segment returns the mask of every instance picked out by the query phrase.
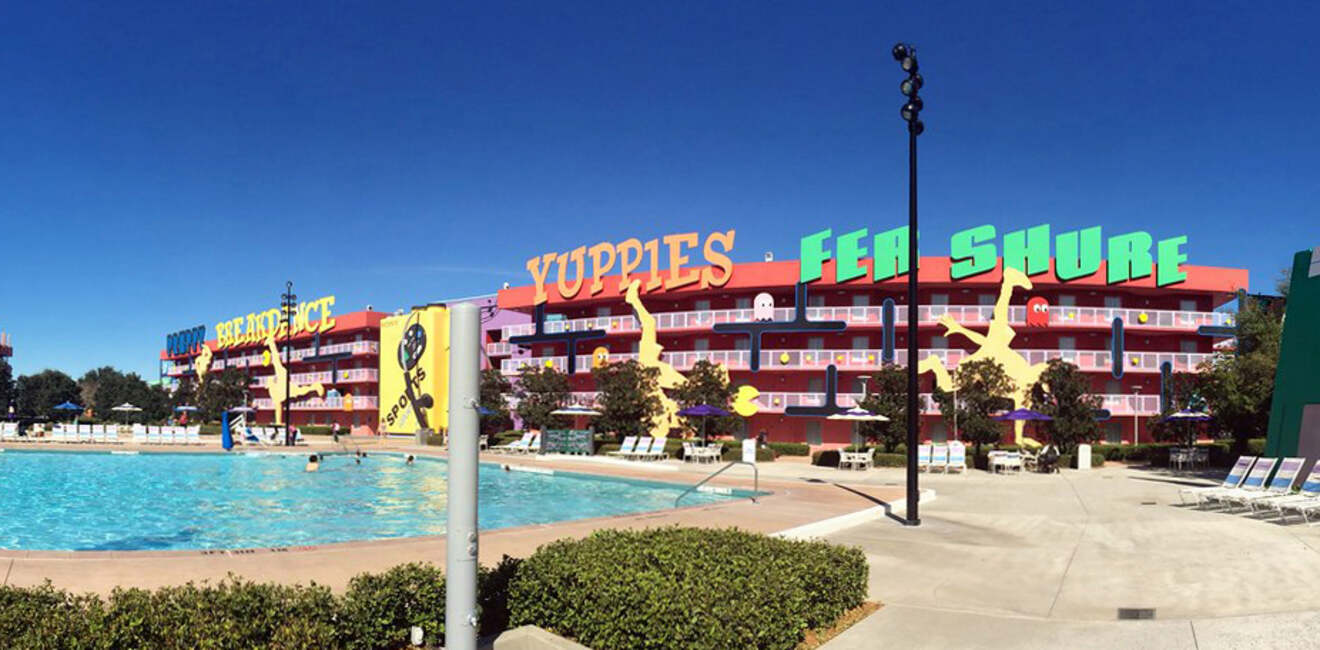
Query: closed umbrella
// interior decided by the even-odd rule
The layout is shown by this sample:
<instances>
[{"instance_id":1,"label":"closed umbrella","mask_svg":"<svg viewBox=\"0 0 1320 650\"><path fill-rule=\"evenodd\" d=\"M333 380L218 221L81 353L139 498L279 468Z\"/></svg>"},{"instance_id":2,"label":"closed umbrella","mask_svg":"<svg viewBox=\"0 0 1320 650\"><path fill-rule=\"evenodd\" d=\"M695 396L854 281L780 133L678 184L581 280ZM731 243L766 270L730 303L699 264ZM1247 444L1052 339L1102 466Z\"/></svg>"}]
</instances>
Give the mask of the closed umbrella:
<instances>
[{"instance_id":1,"label":"closed umbrella","mask_svg":"<svg viewBox=\"0 0 1320 650\"><path fill-rule=\"evenodd\" d=\"M730 415L726 410L710 405L704 404L700 404L679 410L677 414L681 416L702 418L702 437L703 445L708 444L706 429L707 418L712 417L726 417Z\"/></svg>"},{"instance_id":2,"label":"closed umbrella","mask_svg":"<svg viewBox=\"0 0 1320 650\"><path fill-rule=\"evenodd\" d=\"M845 411L833 414L827 417L828 420L840 420L852 422L852 441L854 446L860 446L859 436L857 432L857 422L868 421L876 421L878 422L889 421L888 417L875 413L855 405L854 407Z\"/></svg>"}]
</instances>

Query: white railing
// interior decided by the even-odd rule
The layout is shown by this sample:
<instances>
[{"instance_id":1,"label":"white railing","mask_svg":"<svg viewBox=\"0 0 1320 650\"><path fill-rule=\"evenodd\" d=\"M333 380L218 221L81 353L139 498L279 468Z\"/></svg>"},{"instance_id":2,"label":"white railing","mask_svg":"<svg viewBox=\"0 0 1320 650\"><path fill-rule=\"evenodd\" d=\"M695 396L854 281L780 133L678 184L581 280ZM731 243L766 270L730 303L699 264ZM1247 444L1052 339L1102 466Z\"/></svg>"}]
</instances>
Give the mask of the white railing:
<instances>
[{"instance_id":1,"label":"white railing","mask_svg":"<svg viewBox=\"0 0 1320 650\"><path fill-rule=\"evenodd\" d=\"M495 357L508 356L512 355L515 350L515 346L505 341L491 342L486 344L486 351L488 356Z\"/></svg>"},{"instance_id":2,"label":"white railing","mask_svg":"<svg viewBox=\"0 0 1320 650\"><path fill-rule=\"evenodd\" d=\"M852 350L761 350L760 369L821 369L833 364L840 370L870 370L882 365L881 351L876 349ZM1162 363L1170 362L1173 372L1194 372L1199 364L1212 358L1213 354L1203 353L1141 352L1130 351L1125 354L1124 370L1134 372L1159 372ZM1111 352L1098 350L1026 350L1015 350L1031 365L1044 363L1052 359L1063 359L1088 372L1108 371L1112 369ZM746 350L666 351L662 359L679 370L689 370L699 359L722 365L731 370L749 370L750 352ZM566 372L566 356L551 356L520 359L506 359L501 362L501 372L510 375L517 374L523 366L548 366ZM923 349L921 357L936 356L942 360L946 368L952 367L972 353L957 349ZM591 368L591 355L577 355L576 372L587 373ZM637 359L637 353L609 354L610 363ZM907 365L906 349L895 350L895 364Z\"/></svg>"},{"instance_id":3,"label":"white railing","mask_svg":"<svg viewBox=\"0 0 1320 650\"><path fill-rule=\"evenodd\" d=\"M322 398L318 397L295 399L292 405L292 410L343 410L343 397ZM373 410L377 408L378 402L378 396L352 396L352 402L354 410ZM270 398L257 398L252 401L252 406L259 410L271 410L275 406Z\"/></svg>"},{"instance_id":4,"label":"white railing","mask_svg":"<svg viewBox=\"0 0 1320 650\"><path fill-rule=\"evenodd\" d=\"M1122 317L1125 327L1139 329L1194 330L1203 325L1232 325L1233 314L1228 312L1211 312L1090 307L1071 307L1051 305L1049 309L1049 324L1067 327L1109 327L1115 317ZM753 309L716 310L656 313L657 329L662 331L685 330L709 330L714 324L753 322ZM988 325L992 317L993 306L967 305L925 305L919 307L918 317L920 325L935 325L946 314L964 326ZM600 329L612 334L638 332L637 320L630 314L565 320L546 321L545 328L546 333ZM807 307L807 317L813 321L843 321L856 326L880 326L882 322L882 306L849 307L845 306ZM523 323L502 327L503 338L534 333L534 323ZM1010 323L1016 326L1025 325L1026 306L1010 306L1009 312ZM788 321L794 316L792 308L777 308L774 313L774 321ZM895 323L906 323L908 307L900 305L895 307Z\"/></svg>"},{"instance_id":5,"label":"white railing","mask_svg":"<svg viewBox=\"0 0 1320 650\"><path fill-rule=\"evenodd\" d=\"M759 394L756 399L761 413L783 413L787 407L819 407L824 405L825 397L824 392L767 392ZM1110 411L1112 416L1126 416L1137 415L1159 415L1159 396L1153 395L1102 394L1102 408ZM940 415L940 409L930 393L920 393L919 398L922 415ZM583 406L594 406L598 392L576 391L571 394L571 402ZM863 393L838 393L836 399L838 405L847 408L855 406L863 397ZM516 405L516 401L511 401L511 408Z\"/></svg>"},{"instance_id":6,"label":"white railing","mask_svg":"<svg viewBox=\"0 0 1320 650\"><path fill-rule=\"evenodd\" d=\"M348 353L355 355L366 354L379 354L379 343L375 341L355 341L351 342L329 345L323 345L318 349L310 348L297 348L292 351L291 357L293 361L299 361L313 355L322 355ZM217 353L211 364L212 369L256 367L263 365L263 354L259 352L238 356L231 356L226 360Z\"/></svg>"},{"instance_id":7,"label":"white railing","mask_svg":"<svg viewBox=\"0 0 1320 650\"><path fill-rule=\"evenodd\" d=\"M332 380L332 371L324 371L309 373L296 373L292 375L292 379L295 384L307 384L319 382L324 384L333 383L345 383L374 382L378 381L379 372L375 369L358 368L360 369L345 369L337 371L337 380ZM266 387L273 378L271 375L254 378L251 387Z\"/></svg>"}]
</instances>

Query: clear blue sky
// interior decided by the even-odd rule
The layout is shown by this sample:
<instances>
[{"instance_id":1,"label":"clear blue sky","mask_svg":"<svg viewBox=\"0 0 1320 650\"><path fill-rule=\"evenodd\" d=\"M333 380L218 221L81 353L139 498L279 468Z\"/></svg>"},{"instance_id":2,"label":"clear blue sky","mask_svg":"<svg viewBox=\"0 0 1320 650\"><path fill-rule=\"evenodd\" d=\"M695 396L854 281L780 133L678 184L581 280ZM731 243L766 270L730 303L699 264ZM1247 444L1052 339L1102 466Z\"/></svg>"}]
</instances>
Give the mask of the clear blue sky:
<instances>
[{"instance_id":1,"label":"clear blue sky","mask_svg":"<svg viewBox=\"0 0 1320 650\"><path fill-rule=\"evenodd\" d=\"M106 363L155 378L155 358L168 332L273 306L288 277L305 298L334 293L341 312L372 305L388 310L439 298L490 292L504 281L527 283L521 263L532 254L600 241L691 230L738 229L735 260L753 260L766 250L794 259L798 237L819 228L894 227L905 222L906 152L892 43L915 42L927 83L921 154L922 237L945 255L949 233L988 221L1005 230L1047 222L1060 229L1103 224L1108 234L1146 228L1158 238L1188 233L1190 263L1249 268L1254 290L1269 290L1294 251L1320 244L1320 59L1312 45L1320 14L1313 3L1001 3L599 3L444 3L156 4L11 2L0 30L0 218L4 276L0 284L0 328L14 335L18 373L53 367L75 374Z\"/></svg>"}]
</instances>

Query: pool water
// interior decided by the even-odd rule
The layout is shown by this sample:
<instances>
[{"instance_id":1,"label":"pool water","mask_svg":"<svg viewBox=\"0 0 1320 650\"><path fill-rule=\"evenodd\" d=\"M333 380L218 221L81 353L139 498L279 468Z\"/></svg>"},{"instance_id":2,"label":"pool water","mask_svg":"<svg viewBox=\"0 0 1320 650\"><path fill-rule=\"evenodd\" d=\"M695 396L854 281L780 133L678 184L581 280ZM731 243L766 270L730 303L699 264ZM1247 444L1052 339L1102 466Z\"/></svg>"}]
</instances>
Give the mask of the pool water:
<instances>
[{"instance_id":1,"label":"pool water","mask_svg":"<svg viewBox=\"0 0 1320 650\"><path fill-rule=\"evenodd\" d=\"M326 455L319 472L304 472L307 455L255 454L120 454L73 452L0 452L0 548L34 550L158 550L244 548L301 545L444 534L446 522L446 462L422 457L409 467L398 454L370 454L359 466L350 455ZM557 472L553 475L504 471L499 465L483 464L479 472L479 527L489 529L669 509L684 486ZM745 496L693 493L683 497L682 506L710 503Z\"/></svg>"}]
</instances>

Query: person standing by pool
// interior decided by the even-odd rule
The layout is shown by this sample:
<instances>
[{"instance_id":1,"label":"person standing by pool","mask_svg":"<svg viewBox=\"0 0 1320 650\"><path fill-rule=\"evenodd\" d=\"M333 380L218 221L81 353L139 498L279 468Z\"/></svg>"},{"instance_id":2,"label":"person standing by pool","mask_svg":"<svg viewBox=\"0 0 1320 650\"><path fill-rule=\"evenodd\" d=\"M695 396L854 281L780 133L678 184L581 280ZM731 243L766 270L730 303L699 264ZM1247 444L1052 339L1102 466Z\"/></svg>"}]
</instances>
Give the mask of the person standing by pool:
<instances>
[{"instance_id":1,"label":"person standing by pool","mask_svg":"<svg viewBox=\"0 0 1320 650\"><path fill-rule=\"evenodd\" d=\"M332 439L333 443L338 444L339 438L340 425L337 421L332 424Z\"/></svg>"}]
</instances>

